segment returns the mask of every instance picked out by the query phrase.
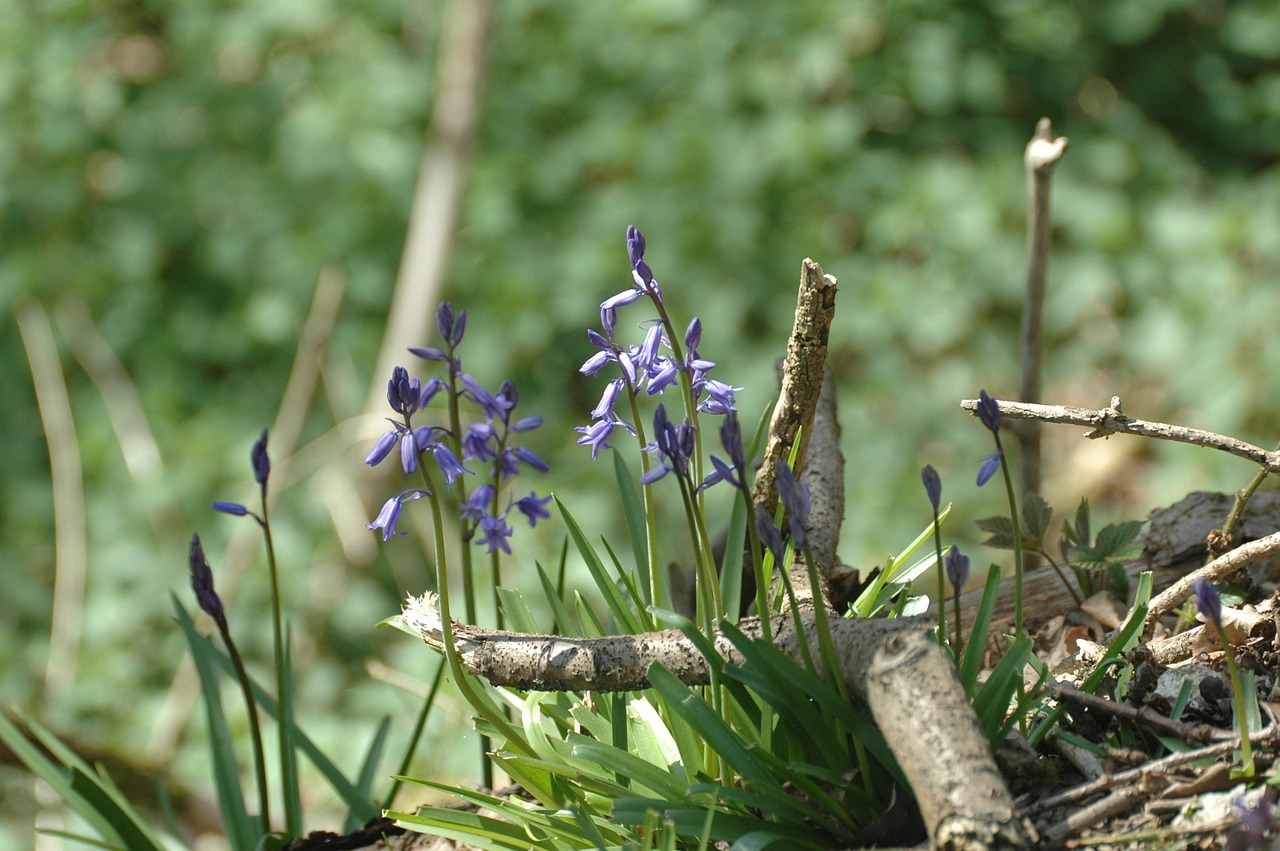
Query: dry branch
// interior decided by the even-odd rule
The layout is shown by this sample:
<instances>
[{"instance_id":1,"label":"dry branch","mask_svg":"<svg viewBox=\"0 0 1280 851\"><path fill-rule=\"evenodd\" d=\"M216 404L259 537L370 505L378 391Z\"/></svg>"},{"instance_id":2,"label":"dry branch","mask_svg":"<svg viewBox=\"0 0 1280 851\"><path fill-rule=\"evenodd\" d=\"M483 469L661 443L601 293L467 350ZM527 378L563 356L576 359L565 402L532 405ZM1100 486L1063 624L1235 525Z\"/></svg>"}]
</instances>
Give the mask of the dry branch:
<instances>
[{"instance_id":1,"label":"dry branch","mask_svg":"<svg viewBox=\"0 0 1280 851\"><path fill-rule=\"evenodd\" d=\"M1129 417L1122 412L1120 396L1112 396L1110 407L1103 409L1092 409L1064 406L1029 404L1011 401L998 400L1001 416L1015 420L1031 420L1081 426L1092 430L1084 436L1091 439L1118 434L1129 434L1217 449L1253 462L1280 475L1280 452L1272 452L1237 439L1208 431ZM963 400L960 407L976 413L977 400Z\"/></svg>"}]
</instances>

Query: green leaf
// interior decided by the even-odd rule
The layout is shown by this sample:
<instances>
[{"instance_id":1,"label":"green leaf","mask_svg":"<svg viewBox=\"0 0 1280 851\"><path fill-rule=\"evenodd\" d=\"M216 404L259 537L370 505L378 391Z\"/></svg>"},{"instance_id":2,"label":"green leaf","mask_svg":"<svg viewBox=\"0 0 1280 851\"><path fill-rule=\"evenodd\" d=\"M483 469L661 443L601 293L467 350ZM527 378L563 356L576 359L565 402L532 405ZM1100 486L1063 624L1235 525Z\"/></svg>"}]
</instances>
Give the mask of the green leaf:
<instances>
[{"instance_id":1,"label":"green leaf","mask_svg":"<svg viewBox=\"0 0 1280 851\"><path fill-rule=\"evenodd\" d=\"M534 634L538 634L542 632L518 589L502 587L497 589L503 612L507 620L507 628L514 631Z\"/></svg>"},{"instance_id":2,"label":"green leaf","mask_svg":"<svg viewBox=\"0 0 1280 851\"><path fill-rule=\"evenodd\" d=\"M567 508L559 498L555 496L555 501L561 513L572 540L577 548L615 620L627 634L635 634L641 631L640 622L635 613L628 606L618 589L613 577L609 576L606 567Z\"/></svg>"},{"instance_id":3,"label":"green leaf","mask_svg":"<svg viewBox=\"0 0 1280 851\"><path fill-rule=\"evenodd\" d=\"M614 451L613 455L615 476L622 503L623 515L632 549L635 566L635 574L644 597L645 606L655 602L649 598L650 592L647 525L643 499L636 485L636 480L631 474L620 452Z\"/></svg>"},{"instance_id":4,"label":"green leaf","mask_svg":"<svg viewBox=\"0 0 1280 851\"><path fill-rule=\"evenodd\" d=\"M999 549L1012 549L1014 545L1013 526L1012 518L1005 516L994 516L976 520L975 524L981 531L989 533L989 537L980 543L985 546Z\"/></svg>"},{"instance_id":5,"label":"green leaf","mask_svg":"<svg viewBox=\"0 0 1280 851\"><path fill-rule=\"evenodd\" d=\"M990 564L982 598L973 622L959 670L961 680L968 694L974 694L977 677L980 672L985 653L988 634L999 592L1001 569L997 564Z\"/></svg>"},{"instance_id":6,"label":"green leaf","mask_svg":"<svg viewBox=\"0 0 1280 851\"><path fill-rule=\"evenodd\" d=\"M575 622L564 603L554 584L540 563L535 562L535 566L544 595L545 599L553 614L554 620L551 634L574 635L580 635L581 631L572 631Z\"/></svg>"},{"instance_id":7,"label":"green leaf","mask_svg":"<svg viewBox=\"0 0 1280 851\"><path fill-rule=\"evenodd\" d=\"M1034 492L1028 492L1023 501L1021 518L1023 526L1024 547L1031 549L1038 548L1047 532L1053 515L1053 510L1044 499Z\"/></svg>"},{"instance_id":8,"label":"green leaf","mask_svg":"<svg viewBox=\"0 0 1280 851\"><path fill-rule=\"evenodd\" d=\"M361 766L356 782L356 787L365 799L372 799L372 785L377 774L377 767L382 755L390 728L390 716L384 716L379 723ZM364 822L354 810L350 808L344 824L348 832L356 829Z\"/></svg>"},{"instance_id":9,"label":"green leaf","mask_svg":"<svg viewBox=\"0 0 1280 851\"><path fill-rule=\"evenodd\" d=\"M196 632L194 625L176 597L172 597L179 623L185 634L200 678L208 723L212 766L224 831L233 851L254 851L262 834L256 823L248 814L241 789L239 768L234 755L234 742L222 708L218 675L215 661L220 654L208 639Z\"/></svg>"},{"instance_id":10,"label":"green leaf","mask_svg":"<svg viewBox=\"0 0 1280 851\"><path fill-rule=\"evenodd\" d=\"M1142 546L1137 540L1146 521L1127 521L1109 525L1099 531L1095 544L1098 554L1106 561L1120 561L1134 557L1141 552Z\"/></svg>"}]
</instances>

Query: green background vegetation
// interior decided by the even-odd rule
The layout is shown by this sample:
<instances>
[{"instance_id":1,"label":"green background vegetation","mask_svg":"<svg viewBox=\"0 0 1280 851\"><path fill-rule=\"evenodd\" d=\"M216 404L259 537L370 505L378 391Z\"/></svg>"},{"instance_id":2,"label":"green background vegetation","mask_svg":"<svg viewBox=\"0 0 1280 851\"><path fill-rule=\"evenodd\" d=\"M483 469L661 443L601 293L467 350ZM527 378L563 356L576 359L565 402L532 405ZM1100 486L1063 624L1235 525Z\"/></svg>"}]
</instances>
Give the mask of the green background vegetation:
<instances>
[{"instance_id":1,"label":"green background vegetation","mask_svg":"<svg viewBox=\"0 0 1280 851\"><path fill-rule=\"evenodd\" d=\"M628 283L623 228L639 225L677 321L704 318L703 349L753 418L770 402L773 362L786 342L801 258L811 255L842 281L831 355L841 385L849 495L843 557L867 568L904 544L927 520L918 467L933 462L957 508L948 531L969 542L973 518L1000 511L1001 499L971 486L985 436L956 405L982 388L1012 396L1025 250L1022 149L1042 114L1072 140L1054 187L1055 240L1046 317L1046 401L1100 407L1118 393L1130 414L1209 428L1269 446L1277 439L1280 293L1280 15L1269 2L984 0L976 3L638 0L628 4L512 2L494 8L480 125L452 249L445 297L470 310L466 366L488 387L515 380L524 412L548 419L529 442L554 468L536 487L561 493L587 529L611 529L608 466L589 466L571 431L594 405L602 382L577 376L600 300ZM375 548L361 526L399 482L360 469L370 430L334 430L361 412L386 319L434 91L442 5L275 0L241 3L0 2L0 313L52 324L73 416L87 517L87 576L74 678L47 680L55 555L49 455L22 333L11 317L0 334L0 551L5 602L0 612L0 698L21 703L82 748L144 771L168 767L176 789L204 789L207 776L190 678L174 677L182 651L167 592L187 601L185 545L192 530L204 535L238 636L260 663L268 656L265 572L250 528L208 510L209 500L249 498L248 446L276 411L318 277L329 268L346 286L290 475L278 478L277 536L296 642L302 722L351 766L378 713L391 712L403 737L415 701L369 675L379 664L425 677L427 652L372 625L427 582L425 529ZM1119 438L1093 445L1072 431L1047 433L1046 495L1062 512L1087 495L1106 517L1139 516L1194 489L1239 487L1253 471L1222 455ZM2 839L27 845L34 806L30 780L4 769ZM435 727L421 773L465 772L473 751L450 757L460 710ZM554 557L563 533L518 534L511 575ZM133 387L147 426L128 456L111 405L127 403ZM95 341L116 354L124 383L95 378Z\"/></svg>"}]
</instances>

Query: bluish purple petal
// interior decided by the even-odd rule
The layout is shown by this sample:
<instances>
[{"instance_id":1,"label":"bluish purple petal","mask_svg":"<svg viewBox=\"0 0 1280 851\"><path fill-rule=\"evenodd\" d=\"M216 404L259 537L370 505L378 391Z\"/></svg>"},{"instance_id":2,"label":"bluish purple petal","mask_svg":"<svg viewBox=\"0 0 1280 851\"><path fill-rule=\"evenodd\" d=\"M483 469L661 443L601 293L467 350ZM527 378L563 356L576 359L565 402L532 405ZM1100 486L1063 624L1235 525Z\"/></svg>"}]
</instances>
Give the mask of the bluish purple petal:
<instances>
[{"instance_id":1,"label":"bluish purple petal","mask_svg":"<svg viewBox=\"0 0 1280 851\"><path fill-rule=\"evenodd\" d=\"M980 466L976 481L977 486L981 487L986 484L1000 467L1001 459L1003 455L1002 450L997 452L985 458Z\"/></svg>"},{"instance_id":2,"label":"bluish purple petal","mask_svg":"<svg viewBox=\"0 0 1280 851\"><path fill-rule=\"evenodd\" d=\"M240 503L224 501L216 501L211 504L214 510L234 516L244 516L249 513L247 507Z\"/></svg>"}]
</instances>

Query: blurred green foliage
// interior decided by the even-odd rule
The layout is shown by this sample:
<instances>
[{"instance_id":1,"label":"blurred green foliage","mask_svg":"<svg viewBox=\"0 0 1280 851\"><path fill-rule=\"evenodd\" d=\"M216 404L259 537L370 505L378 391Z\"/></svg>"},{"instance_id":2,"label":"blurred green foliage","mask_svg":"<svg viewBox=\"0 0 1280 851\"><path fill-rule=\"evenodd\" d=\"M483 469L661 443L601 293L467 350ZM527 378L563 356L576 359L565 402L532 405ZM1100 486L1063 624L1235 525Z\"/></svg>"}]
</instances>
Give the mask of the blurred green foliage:
<instances>
[{"instance_id":1,"label":"blurred green foliage","mask_svg":"<svg viewBox=\"0 0 1280 851\"><path fill-rule=\"evenodd\" d=\"M788 334L800 259L811 255L842 282L831 356L841 384L849 483L844 558L867 567L908 540L928 519L916 472L927 460L940 470L958 536L994 505L970 483L987 444L956 403L983 388L1008 397L1017 385L1016 340L1025 252L1022 147L1042 114L1072 143L1057 171L1046 327L1046 401L1099 407L1119 393L1131 414L1207 427L1267 445L1277 440L1280 290L1280 12L1263 0L982 0L977 3L641 0L622 5L526 0L495 5L482 116L450 262L447 297L470 310L468 368L490 387L509 377L522 389L521 412L547 417L535 448L553 463L552 481L590 529L610 523L608 504L581 495L610 481L571 440L601 388L577 375L600 300L627 284L623 228L639 225L678 323L703 316L704 346L752 418L770 402L773 367ZM334 522L353 540L391 484L359 473L360 447L319 438L360 409L386 318L434 88L442 5L265 0L249 4L0 0L0 307L6 315L38 303L55 318L83 468L90 558L76 688L53 697L42 690L55 565L48 456L23 342L12 319L1 336L0 554L7 600L0 623L15 640L0 645L0 693L92 746L153 761L180 642L164 596L185 586L184 542L192 530L229 540L240 528L207 510L209 499L247 497L248 445L274 415L318 275L328 266L346 277L345 296L301 443L317 454L275 512L299 649L302 719L322 740L354 752L356 722L388 710L407 724L413 701L365 679L369 658L422 674L424 651L369 628L427 580L414 534L377 550L335 543ZM1087 495L1101 513L1140 515L1195 488L1235 488L1253 472L1223 456L1117 438L1104 446L1049 432L1046 495L1061 508ZM164 466L147 477L126 467L102 391L75 358L75 307L84 306L136 387ZM254 560L231 617L250 652L266 650L265 577ZM362 480L364 516L338 514L325 496L325 463ZM171 769L200 779L201 753L181 747ZM545 559L560 543L552 533L530 546Z\"/></svg>"}]
</instances>

